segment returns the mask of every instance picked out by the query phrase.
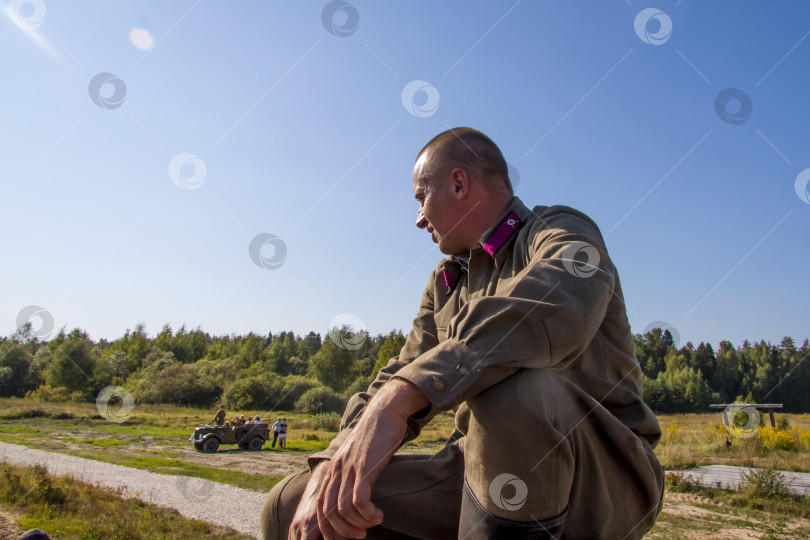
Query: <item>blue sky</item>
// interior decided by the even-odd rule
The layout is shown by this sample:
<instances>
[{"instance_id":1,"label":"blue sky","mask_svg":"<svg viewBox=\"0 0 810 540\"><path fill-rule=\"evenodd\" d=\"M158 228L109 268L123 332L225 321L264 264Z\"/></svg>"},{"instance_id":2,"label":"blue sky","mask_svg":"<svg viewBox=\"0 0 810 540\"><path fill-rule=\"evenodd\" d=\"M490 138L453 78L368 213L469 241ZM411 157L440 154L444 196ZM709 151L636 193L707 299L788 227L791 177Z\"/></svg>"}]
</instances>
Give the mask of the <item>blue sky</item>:
<instances>
[{"instance_id":1,"label":"blue sky","mask_svg":"<svg viewBox=\"0 0 810 540\"><path fill-rule=\"evenodd\" d=\"M516 193L528 206L566 204L586 212L600 225L621 276L634 332L663 320L693 343L810 337L807 324L810 211L806 186L810 161L810 38L810 6L800 1L674 1L343 2L87 2L3 0L0 4L0 51L2 62L0 153L0 334L13 333L20 317L41 307L46 327L82 327L94 338L115 339L141 321L152 335L164 325L200 327L212 334L327 331L334 318L349 312L372 333L409 328L428 275L442 256L424 231L417 230L410 174L416 152L434 135L453 126L473 126L493 137L520 178ZM271 268L261 268L248 254L252 239L271 234L287 255L268 244L260 253ZM715 103L726 88L736 97Z\"/></svg>"}]
</instances>

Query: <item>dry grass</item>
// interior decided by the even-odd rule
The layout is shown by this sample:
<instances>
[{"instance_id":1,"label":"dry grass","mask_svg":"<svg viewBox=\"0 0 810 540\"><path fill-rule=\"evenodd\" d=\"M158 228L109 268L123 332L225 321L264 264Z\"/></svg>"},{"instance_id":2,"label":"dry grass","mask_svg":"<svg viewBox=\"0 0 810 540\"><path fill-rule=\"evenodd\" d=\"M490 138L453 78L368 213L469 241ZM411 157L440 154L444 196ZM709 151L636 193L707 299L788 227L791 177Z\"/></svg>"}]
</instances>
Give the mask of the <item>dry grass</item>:
<instances>
[{"instance_id":1,"label":"dry grass","mask_svg":"<svg viewBox=\"0 0 810 540\"><path fill-rule=\"evenodd\" d=\"M135 499L125 497L120 493L92 486L64 477L53 477L42 467L22 467L0 464L0 506L5 514L13 516L19 531L38 527L54 538L67 539L81 539L112 538L125 539L158 538L162 539L185 538L248 538L232 530L181 517L177 512L147 504Z\"/></svg>"},{"instance_id":2,"label":"dry grass","mask_svg":"<svg viewBox=\"0 0 810 540\"><path fill-rule=\"evenodd\" d=\"M715 464L777 469L810 473L810 418L808 414L776 415L788 419L790 427L787 432L778 432L768 428L761 428L749 438L734 437L721 423L720 413L709 414L662 415L658 417L663 433L662 441L654 451L667 470L678 470L695 466ZM726 446L726 438L731 442L731 446Z\"/></svg>"}]
</instances>

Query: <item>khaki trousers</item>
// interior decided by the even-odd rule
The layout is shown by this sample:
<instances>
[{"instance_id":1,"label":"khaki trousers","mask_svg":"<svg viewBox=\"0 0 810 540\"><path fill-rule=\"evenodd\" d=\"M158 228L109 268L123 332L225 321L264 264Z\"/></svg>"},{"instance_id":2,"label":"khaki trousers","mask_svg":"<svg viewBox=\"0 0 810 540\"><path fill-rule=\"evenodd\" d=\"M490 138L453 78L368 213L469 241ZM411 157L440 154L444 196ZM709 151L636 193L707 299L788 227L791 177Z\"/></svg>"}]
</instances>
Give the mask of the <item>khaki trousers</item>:
<instances>
[{"instance_id":1,"label":"khaki trousers","mask_svg":"<svg viewBox=\"0 0 810 540\"><path fill-rule=\"evenodd\" d=\"M457 412L457 424L467 435L453 440L434 456L397 454L379 476L372 492L372 500L385 514L382 525L369 530L366 538L476 538L473 524L459 522L460 516L481 515L462 510L463 500L469 505L470 497L462 497L465 481L477 505L496 520L533 524L566 514L563 529L563 538L641 538L653 525L662 504L663 470L648 443L635 435L600 404L568 380L548 370L522 370L471 399ZM261 513L264 539L284 538L310 474L306 471L282 480L270 493Z\"/></svg>"}]
</instances>

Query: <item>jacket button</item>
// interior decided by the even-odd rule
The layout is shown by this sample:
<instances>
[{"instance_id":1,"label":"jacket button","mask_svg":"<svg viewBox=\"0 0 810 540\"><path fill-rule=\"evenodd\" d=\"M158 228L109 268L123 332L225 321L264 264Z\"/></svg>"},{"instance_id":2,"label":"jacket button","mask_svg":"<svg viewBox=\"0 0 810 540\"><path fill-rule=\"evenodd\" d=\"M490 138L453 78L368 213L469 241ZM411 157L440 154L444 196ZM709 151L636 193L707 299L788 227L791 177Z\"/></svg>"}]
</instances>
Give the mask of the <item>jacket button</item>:
<instances>
[{"instance_id":1,"label":"jacket button","mask_svg":"<svg viewBox=\"0 0 810 540\"><path fill-rule=\"evenodd\" d=\"M444 382L441 378L435 377L434 376L432 385L434 390L439 392L443 390L445 388L445 384Z\"/></svg>"},{"instance_id":2,"label":"jacket button","mask_svg":"<svg viewBox=\"0 0 810 540\"><path fill-rule=\"evenodd\" d=\"M463 365L458 365L457 368L458 372L463 376L464 376L470 373L470 369L467 367Z\"/></svg>"}]
</instances>

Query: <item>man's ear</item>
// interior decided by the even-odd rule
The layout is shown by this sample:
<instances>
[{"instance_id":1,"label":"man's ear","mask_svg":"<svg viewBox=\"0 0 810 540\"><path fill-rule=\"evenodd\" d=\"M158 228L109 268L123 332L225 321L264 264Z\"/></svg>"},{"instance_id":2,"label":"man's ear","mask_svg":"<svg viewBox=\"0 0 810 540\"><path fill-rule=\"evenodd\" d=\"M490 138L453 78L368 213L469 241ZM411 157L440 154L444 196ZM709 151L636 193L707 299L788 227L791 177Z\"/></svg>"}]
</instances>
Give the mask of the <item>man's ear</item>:
<instances>
[{"instance_id":1,"label":"man's ear","mask_svg":"<svg viewBox=\"0 0 810 540\"><path fill-rule=\"evenodd\" d=\"M450 185L454 196L459 199L465 198L470 194L471 180L466 170L459 168L454 168L450 174Z\"/></svg>"}]
</instances>

